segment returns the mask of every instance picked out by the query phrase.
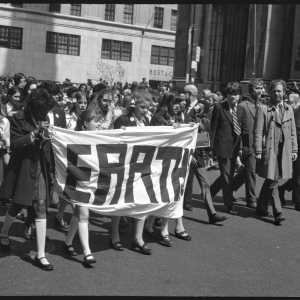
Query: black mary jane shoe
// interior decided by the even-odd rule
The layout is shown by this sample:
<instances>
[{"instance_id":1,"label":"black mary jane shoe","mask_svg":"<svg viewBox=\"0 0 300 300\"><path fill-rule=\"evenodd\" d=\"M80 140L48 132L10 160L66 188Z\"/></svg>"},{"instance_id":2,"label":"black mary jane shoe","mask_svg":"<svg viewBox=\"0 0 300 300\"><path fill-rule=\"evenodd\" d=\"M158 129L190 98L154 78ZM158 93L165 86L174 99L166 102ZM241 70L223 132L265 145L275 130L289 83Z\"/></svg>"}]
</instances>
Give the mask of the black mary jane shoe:
<instances>
[{"instance_id":1,"label":"black mary jane shoe","mask_svg":"<svg viewBox=\"0 0 300 300\"><path fill-rule=\"evenodd\" d=\"M120 243L122 242L118 241L114 243L110 240L110 247L115 250L118 251L124 251L124 246Z\"/></svg>"},{"instance_id":2,"label":"black mary jane shoe","mask_svg":"<svg viewBox=\"0 0 300 300\"><path fill-rule=\"evenodd\" d=\"M132 244L131 247L134 248L138 248L140 253L149 255L150 254L152 253L152 250L146 247L146 244L145 244L142 246L140 246L137 242L133 241L132 240Z\"/></svg>"},{"instance_id":3,"label":"black mary jane shoe","mask_svg":"<svg viewBox=\"0 0 300 300\"><path fill-rule=\"evenodd\" d=\"M37 258L39 257L35 256L34 261L36 266L43 270L48 271L52 271L54 269L52 265L50 264L45 264L41 263L41 259L45 258L46 257Z\"/></svg>"},{"instance_id":4,"label":"black mary jane shoe","mask_svg":"<svg viewBox=\"0 0 300 300\"><path fill-rule=\"evenodd\" d=\"M93 254L89 254L85 256L84 257L84 263L83 261L84 266L88 267L92 264L95 264L96 262L96 261L92 255ZM89 260L88 257L91 257Z\"/></svg>"},{"instance_id":5,"label":"black mary jane shoe","mask_svg":"<svg viewBox=\"0 0 300 300\"><path fill-rule=\"evenodd\" d=\"M183 240L190 241L191 239L191 238L188 234L186 235L182 235L186 233L186 231L184 230L178 233L177 234L176 230L174 231L175 237L176 237Z\"/></svg>"},{"instance_id":6,"label":"black mary jane shoe","mask_svg":"<svg viewBox=\"0 0 300 300\"><path fill-rule=\"evenodd\" d=\"M65 242L62 246L62 250L63 249L65 253L69 254L71 256L77 256L77 253L74 249L73 245L72 244L70 245L66 245ZM73 250L70 249L73 248Z\"/></svg>"},{"instance_id":7,"label":"black mary jane shoe","mask_svg":"<svg viewBox=\"0 0 300 300\"><path fill-rule=\"evenodd\" d=\"M10 251L10 241L8 236L6 237L0 237L0 246L2 251ZM3 239L8 239L9 243L7 244L2 244L1 240Z\"/></svg>"}]
</instances>

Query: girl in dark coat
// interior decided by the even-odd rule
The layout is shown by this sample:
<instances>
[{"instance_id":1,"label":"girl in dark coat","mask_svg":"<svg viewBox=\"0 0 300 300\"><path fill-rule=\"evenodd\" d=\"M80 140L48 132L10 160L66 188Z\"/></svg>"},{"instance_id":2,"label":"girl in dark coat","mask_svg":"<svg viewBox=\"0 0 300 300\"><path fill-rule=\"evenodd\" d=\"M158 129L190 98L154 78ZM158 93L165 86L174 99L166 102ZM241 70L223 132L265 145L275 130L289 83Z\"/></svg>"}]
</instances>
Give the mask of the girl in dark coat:
<instances>
[{"instance_id":1,"label":"girl in dark coat","mask_svg":"<svg viewBox=\"0 0 300 300\"><path fill-rule=\"evenodd\" d=\"M53 266L49 264L45 256L46 220L46 208L50 198L49 193L54 164L53 152L48 133L49 121L47 114L54 107L55 102L45 89L39 89L32 92L28 98L26 109L17 113L12 117L10 122L11 134L11 156L8 167L8 172L0 188L0 197L7 199L13 199L13 203L6 215L5 221L0 234L0 245L2 250L6 251L10 250L10 242L8 236L8 232L17 215L22 209L24 205L33 207L35 213L35 217L37 249L37 254L34 260L37 266L44 270L53 270Z\"/></svg>"},{"instance_id":2,"label":"girl in dark coat","mask_svg":"<svg viewBox=\"0 0 300 300\"><path fill-rule=\"evenodd\" d=\"M156 114L152 117L150 125L155 126L173 126L174 129L178 128L183 121L181 116L180 103L182 101L181 97L174 93L166 92L163 97ZM168 219L163 217L161 228L159 232L159 236L163 244L170 247L172 244L168 229ZM174 233L176 237L188 241L192 238L188 235L183 226L182 217L175 219L176 225ZM149 216L145 229L149 234L153 234L153 228L154 216ZM193 123L190 124L193 126Z\"/></svg>"}]
</instances>

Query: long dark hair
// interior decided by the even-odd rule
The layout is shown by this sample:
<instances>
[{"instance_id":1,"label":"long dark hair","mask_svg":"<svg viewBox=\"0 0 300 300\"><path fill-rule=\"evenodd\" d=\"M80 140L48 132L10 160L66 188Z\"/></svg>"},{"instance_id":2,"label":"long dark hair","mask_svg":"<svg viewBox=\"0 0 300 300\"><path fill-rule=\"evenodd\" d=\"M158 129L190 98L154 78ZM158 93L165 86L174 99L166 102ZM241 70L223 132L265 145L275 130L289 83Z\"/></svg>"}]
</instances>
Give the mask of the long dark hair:
<instances>
[{"instance_id":1,"label":"long dark hair","mask_svg":"<svg viewBox=\"0 0 300 300\"><path fill-rule=\"evenodd\" d=\"M37 86L37 81L35 80L29 80L26 84L22 91L21 90L20 97L20 102L23 103L24 103L24 102L28 96L28 92L30 87L32 84L36 84Z\"/></svg>"},{"instance_id":2,"label":"long dark hair","mask_svg":"<svg viewBox=\"0 0 300 300\"><path fill-rule=\"evenodd\" d=\"M180 101L182 101L181 97L176 93L177 94L170 92L166 92L163 96L161 101L159 105L156 113L158 113L162 114L163 118L167 120L168 122L171 118L170 111L170 105L179 104L180 104ZM174 116L175 122L179 123L183 123L183 121L181 116L181 112L180 109L177 115L174 114Z\"/></svg>"}]
</instances>

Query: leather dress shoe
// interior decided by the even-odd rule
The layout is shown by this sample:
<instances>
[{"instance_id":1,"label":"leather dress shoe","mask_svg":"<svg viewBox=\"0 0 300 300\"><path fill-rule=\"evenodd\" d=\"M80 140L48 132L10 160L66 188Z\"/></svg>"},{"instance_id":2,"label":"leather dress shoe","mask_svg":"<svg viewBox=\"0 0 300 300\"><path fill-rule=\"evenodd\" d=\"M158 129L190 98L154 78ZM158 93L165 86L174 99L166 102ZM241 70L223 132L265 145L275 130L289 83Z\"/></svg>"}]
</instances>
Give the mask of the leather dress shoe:
<instances>
[{"instance_id":1,"label":"leather dress shoe","mask_svg":"<svg viewBox=\"0 0 300 300\"><path fill-rule=\"evenodd\" d=\"M119 228L125 229L125 228L129 227L130 224L129 223L125 217L121 217L120 220L119 224Z\"/></svg>"},{"instance_id":2,"label":"leather dress shoe","mask_svg":"<svg viewBox=\"0 0 300 300\"><path fill-rule=\"evenodd\" d=\"M140 246L137 242L133 241L132 242L131 247L134 248L138 248L140 253L149 255L153 252L152 251L150 248L146 247L146 244L145 244L142 246Z\"/></svg>"},{"instance_id":3,"label":"leather dress shoe","mask_svg":"<svg viewBox=\"0 0 300 300\"><path fill-rule=\"evenodd\" d=\"M228 219L226 216L221 216L217 214L213 214L215 215L209 216L209 223L212 224L220 222L222 222Z\"/></svg>"},{"instance_id":4,"label":"leather dress shoe","mask_svg":"<svg viewBox=\"0 0 300 300\"><path fill-rule=\"evenodd\" d=\"M184 203L183 208L184 209L188 211L192 211L193 210L192 206L188 203Z\"/></svg>"},{"instance_id":5,"label":"leather dress shoe","mask_svg":"<svg viewBox=\"0 0 300 300\"><path fill-rule=\"evenodd\" d=\"M118 241L114 243L110 240L110 244L111 248L117 251L124 251L124 246L120 243L122 242Z\"/></svg>"},{"instance_id":6,"label":"leather dress shoe","mask_svg":"<svg viewBox=\"0 0 300 300\"><path fill-rule=\"evenodd\" d=\"M282 216L281 212L275 219L275 225L278 225L286 219Z\"/></svg>"},{"instance_id":7,"label":"leather dress shoe","mask_svg":"<svg viewBox=\"0 0 300 300\"><path fill-rule=\"evenodd\" d=\"M88 267L92 264L95 264L96 262L96 261L92 255L93 254L89 254L85 256L84 257L84 263L83 261L84 266Z\"/></svg>"},{"instance_id":8,"label":"leather dress shoe","mask_svg":"<svg viewBox=\"0 0 300 300\"><path fill-rule=\"evenodd\" d=\"M233 206L228 206L227 210L229 214L234 215L238 215L238 213L236 209L235 210L235 206L231 205Z\"/></svg>"},{"instance_id":9,"label":"leather dress shoe","mask_svg":"<svg viewBox=\"0 0 300 300\"><path fill-rule=\"evenodd\" d=\"M35 236L34 228L33 224L28 225L30 226L24 226L23 237L24 235L25 240L30 240L34 238Z\"/></svg>"},{"instance_id":10,"label":"leather dress shoe","mask_svg":"<svg viewBox=\"0 0 300 300\"><path fill-rule=\"evenodd\" d=\"M259 209L256 208L256 213L255 211L256 215L263 216L268 216L271 214L269 212L265 210Z\"/></svg>"},{"instance_id":11,"label":"leather dress shoe","mask_svg":"<svg viewBox=\"0 0 300 300\"><path fill-rule=\"evenodd\" d=\"M256 202L250 202L245 205L249 208L255 209L257 206Z\"/></svg>"},{"instance_id":12,"label":"leather dress shoe","mask_svg":"<svg viewBox=\"0 0 300 300\"><path fill-rule=\"evenodd\" d=\"M298 204L295 204L295 210L300 211L300 203L296 203Z\"/></svg>"},{"instance_id":13,"label":"leather dress shoe","mask_svg":"<svg viewBox=\"0 0 300 300\"><path fill-rule=\"evenodd\" d=\"M160 218L155 218L154 224L156 227L160 227L162 224L162 219Z\"/></svg>"},{"instance_id":14,"label":"leather dress shoe","mask_svg":"<svg viewBox=\"0 0 300 300\"><path fill-rule=\"evenodd\" d=\"M165 237L159 229L158 235L160 239L162 244L167 246L171 247L173 243L172 242L169 235L165 235Z\"/></svg>"},{"instance_id":15,"label":"leather dress shoe","mask_svg":"<svg viewBox=\"0 0 300 300\"><path fill-rule=\"evenodd\" d=\"M176 237L183 240L190 241L191 239L191 238L188 234L186 235L182 235L187 232L184 230L178 233L178 231L177 233L175 229L174 231L175 237Z\"/></svg>"},{"instance_id":16,"label":"leather dress shoe","mask_svg":"<svg viewBox=\"0 0 300 300\"><path fill-rule=\"evenodd\" d=\"M62 219L58 220L55 216L55 225L63 229L69 229L69 225Z\"/></svg>"},{"instance_id":17,"label":"leather dress shoe","mask_svg":"<svg viewBox=\"0 0 300 300\"><path fill-rule=\"evenodd\" d=\"M59 203L52 203L48 206L51 208L58 209L59 207Z\"/></svg>"},{"instance_id":18,"label":"leather dress shoe","mask_svg":"<svg viewBox=\"0 0 300 300\"><path fill-rule=\"evenodd\" d=\"M63 249L65 253L69 254L71 256L77 256L77 252L74 250L74 248L72 244L70 245L66 245L65 242L62 246L62 250ZM73 249L73 250L71 249L72 247Z\"/></svg>"},{"instance_id":19,"label":"leather dress shoe","mask_svg":"<svg viewBox=\"0 0 300 300\"><path fill-rule=\"evenodd\" d=\"M45 264L41 263L41 259L45 258L46 257L38 258L36 257L38 256L35 256L34 261L36 266L42 269L42 270L49 271L53 270L54 269L52 265L50 264Z\"/></svg>"}]
</instances>

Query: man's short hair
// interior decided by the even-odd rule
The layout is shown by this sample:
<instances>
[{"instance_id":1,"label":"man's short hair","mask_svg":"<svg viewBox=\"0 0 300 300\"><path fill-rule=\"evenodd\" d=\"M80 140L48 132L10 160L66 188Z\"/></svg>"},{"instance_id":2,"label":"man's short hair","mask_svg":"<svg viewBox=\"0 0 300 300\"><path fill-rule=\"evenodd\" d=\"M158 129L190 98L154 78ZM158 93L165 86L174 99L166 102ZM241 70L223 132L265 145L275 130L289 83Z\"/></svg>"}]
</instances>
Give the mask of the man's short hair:
<instances>
[{"instance_id":1,"label":"man's short hair","mask_svg":"<svg viewBox=\"0 0 300 300\"><path fill-rule=\"evenodd\" d=\"M249 82L248 89L249 87L249 93L251 93L255 87L256 86L264 86L264 83L262 79L258 78L252 78Z\"/></svg>"},{"instance_id":2,"label":"man's short hair","mask_svg":"<svg viewBox=\"0 0 300 300\"><path fill-rule=\"evenodd\" d=\"M283 86L283 90L286 91L287 88L286 83L284 80L280 79L277 79L273 80L270 84L270 86L271 92L275 86L280 84L281 85Z\"/></svg>"},{"instance_id":3,"label":"man's short hair","mask_svg":"<svg viewBox=\"0 0 300 300\"><path fill-rule=\"evenodd\" d=\"M234 81L230 81L232 82L229 82L225 88L225 91L226 95L235 93L242 94L242 88L239 82Z\"/></svg>"}]
</instances>

